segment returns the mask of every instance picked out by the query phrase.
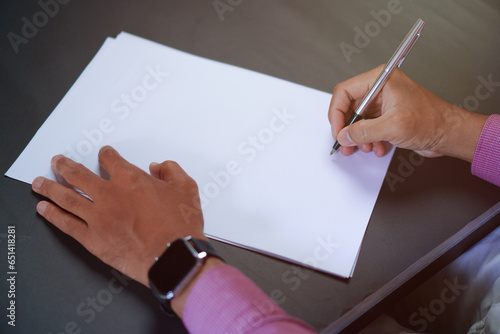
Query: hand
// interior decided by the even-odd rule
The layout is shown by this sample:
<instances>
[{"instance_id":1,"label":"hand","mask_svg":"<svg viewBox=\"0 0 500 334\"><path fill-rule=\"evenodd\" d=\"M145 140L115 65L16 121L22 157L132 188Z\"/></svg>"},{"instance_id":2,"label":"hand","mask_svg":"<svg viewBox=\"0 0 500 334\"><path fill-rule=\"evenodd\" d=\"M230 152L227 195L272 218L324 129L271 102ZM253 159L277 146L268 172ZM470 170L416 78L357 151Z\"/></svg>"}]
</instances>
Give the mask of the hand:
<instances>
[{"instance_id":1,"label":"hand","mask_svg":"<svg viewBox=\"0 0 500 334\"><path fill-rule=\"evenodd\" d=\"M104 262L143 284L149 287L147 274L156 257L160 256L166 248L167 243L177 238L191 235L196 238L206 239L203 233L203 218L196 184L176 162L166 161L161 164L150 164L150 175L124 160L112 147L102 147L99 153L99 163L110 176L110 180L102 179L83 166L61 155L55 156L52 160L52 169L72 186L78 188L90 197L92 201L77 192L58 183L41 177L34 179L32 187L34 191L52 200L55 204L42 200L37 206L37 212L61 230L79 241L85 248Z\"/></svg>"},{"instance_id":2,"label":"hand","mask_svg":"<svg viewBox=\"0 0 500 334\"><path fill-rule=\"evenodd\" d=\"M398 147L412 150L426 157L436 157L446 155L471 161L482 129L488 116L476 114L457 107L441 99L413 81L399 70L395 70L378 96L368 109L365 115L365 119L344 128L347 121L350 116L349 112L353 112L384 67L383 65L338 84L335 88L329 110L329 118L331 125L333 137L337 139L342 146L341 151L345 156L353 153L356 146L363 152L373 151L378 156L383 156L386 152L386 147L382 142L387 141Z\"/></svg>"}]
</instances>

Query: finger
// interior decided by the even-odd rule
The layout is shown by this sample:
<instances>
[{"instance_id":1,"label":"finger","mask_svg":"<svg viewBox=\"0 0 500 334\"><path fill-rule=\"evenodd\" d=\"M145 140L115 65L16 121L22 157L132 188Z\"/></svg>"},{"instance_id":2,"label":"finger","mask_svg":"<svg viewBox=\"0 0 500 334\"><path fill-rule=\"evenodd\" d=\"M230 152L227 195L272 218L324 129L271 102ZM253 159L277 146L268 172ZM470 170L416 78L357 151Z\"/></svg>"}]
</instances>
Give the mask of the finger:
<instances>
[{"instance_id":1,"label":"finger","mask_svg":"<svg viewBox=\"0 0 500 334\"><path fill-rule=\"evenodd\" d=\"M361 151L367 153L371 152L372 150L377 157L381 157L385 155L387 151L387 149L384 143L379 141L380 142L375 142L367 144L361 144L358 146ZM345 135L346 131L348 136L348 130L339 133L339 141L345 143L342 145L347 145L346 141L350 143L351 146L341 146L341 150L344 155L350 155L354 152L356 144L351 142L350 136L348 140L344 138L344 133Z\"/></svg>"},{"instance_id":2,"label":"finger","mask_svg":"<svg viewBox=\"0 0 500 334\"><path fill-rule=\"evenodd\" d=\"M60 207L72 214L83 219L86 213L90 212L92 204L92 201L77 192L73 189L68 188L56 182L42 177L38 177L33 181L32 186L33 191L48 198Z\"/></svg>"},{"instance_id":3,"label":"finger","mask_svg":"<svg viewBox=\"0 0 500 334\"><path fill-rule=\"evenodd\" d=\"M132 166L129 162L120 155L115 149L110 146L103 146L100 150L98 155L99 163L106 171L111 177L121 170L126 167L128 168Z\"/></svg>"},{"instance_id":4,"label":"finger","mask_svg":"<svg viewBox=\"0 0 500 334\"><path fill-rule=\"evenodd\" d=\"M55 205L46 201L40 201L37 206L37 212L47 220L63 232L67 234L75 239L80 243L84 244L87 236L87 224L82 220L67 212L66 212Z\"/></svg>"},{"instance_id":5,"label":"finger","mask_svg":"<svg viewBox=\"0 0 500 334\"><path fill-rule=\"evenodd\" d=\"M377 157L381 157L385 155L387 151L387 149L384 143L382 142L377 142L373 143L373 151Z\"/></svg>"},{"instance_id":6,"label":"finger","mask_svg":"<svg viewBox=\"0 0 500 334\"><path fill-rule=\"evenodd\" d=\"M373 147L374 146L370 143L368 144L363 144L359 146L359 148L362 152L367 153L371 152Z\"/></svg>"},{"instance_id":7,"label":"finger","mask_svg":"<svg viewBox=\"0 0 500 334\"><path fill-rule=\"evenodd\" d=\"M150 173L152 176L158 179L161 179L160 172L161 174L160 169L161 169L160 164L156 163L157 162L152 162L149 167Z\"/></svg>"},{"instance_id":8,"label":"finger","mask_svg":"<svg viewBox=\"0 0 500 334\"><path fill-rule=\"evenodd\" d=\"M150 164L150 171L151 175L155 177L164 181L175 180L192 180L192 178L181 168L179 164L174 161L167 160L160 164L156 163Z\"/></svg>"},{"instance_id":9,"label":"finger","mask_svg":"<svg viewBox=\"0 0 500 334\"><path fill-rule=\"evenodd\" d=\"M77 188L91 197L94 192L100 185L103 180L84 166L62 155L57 155L52 158L51 163L52 169L64 179L68 184Z\"/></svg>"},{"instance_id":10,"label":"finger","mask_svg":"<svg viewBox=\"0 0 500 334\"><path fill-rule=\"evenodd\" d=\"M340 149L341 153L345 156L348 156L354 153L356 148L355 147L341 146Z\"/></svg>"},{"instance_id":11,"label":"finger","mask_svg":"<svg viewBox=\"0 0 500 334\"><path fill-rule=\"evenodd\" d=\"M345 125L348 118L349 118L348 113L355 101L363 98L370 88L373 82L381 70L381 66L380 66L370 71L366 72L342 82L335 87L329 109L329 118L331 125L333 138L336 138L339 132Z\"/></svg>"},{"instance_id":12,"label":"finger","mask_svg":"<svg viewBox=\"0 0 500 334\"><path fill-rule=\"evenodd\" d=\"M386 115L386 114L374 119L364 119L355 123L354 123L340 131L337 139L342 146L359 146L359 145L385 141L390 141L391 128L390 123L387 119L391 117Z\"/></svg>"}]
</instances>

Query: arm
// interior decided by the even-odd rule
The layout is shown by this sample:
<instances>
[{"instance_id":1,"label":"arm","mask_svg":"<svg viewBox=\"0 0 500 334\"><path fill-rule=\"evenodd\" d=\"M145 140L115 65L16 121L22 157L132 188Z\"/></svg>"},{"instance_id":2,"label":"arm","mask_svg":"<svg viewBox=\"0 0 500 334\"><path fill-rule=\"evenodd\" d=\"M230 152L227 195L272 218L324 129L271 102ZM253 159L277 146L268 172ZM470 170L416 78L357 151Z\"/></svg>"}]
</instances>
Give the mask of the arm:
<instances>
[{"instance_id":1,"label":"arm","mask_svg":"<svg viewBox=\"0 0 500 334\"><path fill-rule=\"evenodd\" d=\"M292 318L288 315L243 274L234 267L224 265L210 270L197 282L189 296L186 303L183 320L189 333L204 333L208 332L227 333L310 333L314 332L304 324ZM225 294L222 299L221 293ZM207 308L212 311L206 312Z\"/></svg>"},{"instance_id":2,"label":"arm","mask_svg":"<svg viewBox=\"0 0 500 334\"><path fill-rule=\"evenodd\" d=\"M377 156L382 156L387 152L381 141L387 141L398 147L413 150L426 157L451 156L471 162L481 131L488 116L473 113L455 106L441 99L416 83L406 76L403 72L396 70L367 112L367 118L352 125L344 128L349 113L363 97L381 70L379 67L338 84L334 91L329 111L329 119L331 124L333 137L337 139L342 146L340 151L345 155L352 154L356 146L364 152L374 151Z\"/></svg>"},{"instance_id":3,"label":"arm","mask_svg":"<svg viewBox=\"0 0 500 334\"><path fill-rule=\"evenodd\" d=\"M207 240L203 233L203 219L197 185L176 162L169 161L150 165L150 175L129 163L108 145L99 151L99 163L111 177L107 181L94 174L82 165L60 155L52 159L52 170L71 185L86 193L92 200L56 182L40 177L33 181L32 190L53 201L41 201L37 206L37 212L61 230L81 243L86 249L104 262L148 287L148 272L156 257L160 256L170 241L190 235L196 238ZM210 301L240 310L239 316L249 317L255 312L260 312L265 320L250 328L261 331L291 328L297 332L310 330L284 313L279 307L239 272L215 258L208 258L198 275L172 300L172 308L185 322L186 327L191 328L197 317L213 319L211 332L223 332L219 326L224 325L226 330L238 324L230 319L222 319L224 314L203 304ZM230 289L217 283L219 273L228 273L225 279L232 282ZM271 306L264 313L256 307L255 300ZM191 316L184 319L185 306L190 304Z\"/></svg>"}]
</instances>

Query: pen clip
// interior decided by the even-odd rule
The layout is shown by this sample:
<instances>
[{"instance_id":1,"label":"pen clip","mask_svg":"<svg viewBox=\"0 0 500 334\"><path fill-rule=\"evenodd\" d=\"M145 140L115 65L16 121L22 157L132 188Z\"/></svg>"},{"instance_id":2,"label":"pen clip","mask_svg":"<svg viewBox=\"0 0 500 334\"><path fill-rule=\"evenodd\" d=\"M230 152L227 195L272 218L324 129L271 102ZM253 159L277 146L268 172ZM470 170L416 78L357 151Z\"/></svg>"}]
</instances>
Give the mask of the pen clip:
<instances>
[{"instance_id":1,"label":"pen clip","mask_svg":"<svg viewBox=\"0 0 500 334\"><path fill-rule=\"evenodd\" d=\"M398 65L397 63L397 68L399 68L402 64L420 37L421 33L418 33L415 38L411 43L409 48L406 51L402 57L399 61Z\"/></svg>"},{"instance_id":2,"label":"pen clip","mask_svg":"<svg viewBox=\"0 0 500 334\"><path fill-rule=\"evenodd\" d=\"M417 43L425 23L422 19L419 19L415 24L414 29L417 29L415 36L411 42L409 47L405 52L399 61L397 65L398 69L401 66L410 52Z\"/></svg>"}]
</instances>

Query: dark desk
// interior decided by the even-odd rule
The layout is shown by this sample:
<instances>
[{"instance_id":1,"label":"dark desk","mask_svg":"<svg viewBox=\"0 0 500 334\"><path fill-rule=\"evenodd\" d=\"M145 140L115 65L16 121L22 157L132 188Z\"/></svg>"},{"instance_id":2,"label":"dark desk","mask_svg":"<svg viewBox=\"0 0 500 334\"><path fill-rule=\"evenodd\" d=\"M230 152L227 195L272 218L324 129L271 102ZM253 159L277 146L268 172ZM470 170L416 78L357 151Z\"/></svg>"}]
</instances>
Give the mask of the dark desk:
<instances>
[{"instance_id":1,"label":"dark desk","mask_svg":"<svg viewBox=\"0 0 500 334\"><path fill-rule=\"evenodd\" d=\"M2 2L0 11L1 53L1 171L6 171L94 56L106 37L124 31L195 54L257 71L329 92L337 83L385 62L419 16L428 22L423 35L402 69L418 82L443 98L482 113L500 112L500 64L500 4L496 1L417 1L312 1L216 0L154 1L106 0L43 2L12 0ZM353 279L343 280L220 243L215 244L228 262L239 268L268 293L274 296L284 309L319 329L323 329L413 264L500 200L500 190L470 175L470 164L449 158L423 159L405 150L397 150L389 170L394 177L384 183L367 231ZM155 300L147 289L119 275L90 255L77 243L42 220L34 211L39 198L30 191L30 185L0 177L0 244L1 249L0 333L78 333L123 333L183 332L181 321L162 316ZM7 325L7 225L16 225L16 328Z\"/></svg>"}]
</instances>

